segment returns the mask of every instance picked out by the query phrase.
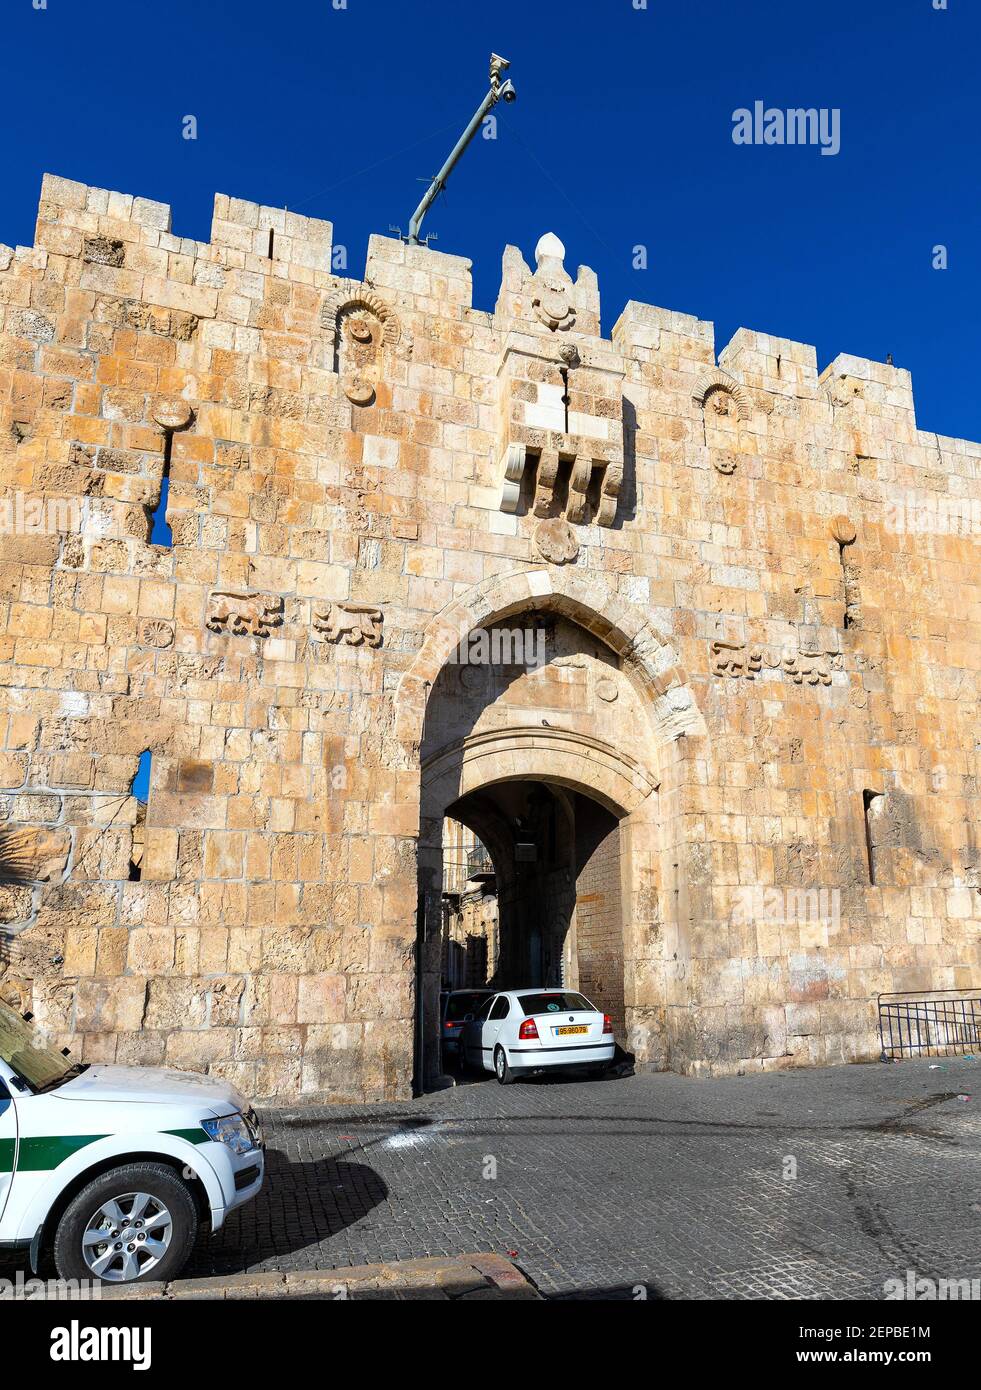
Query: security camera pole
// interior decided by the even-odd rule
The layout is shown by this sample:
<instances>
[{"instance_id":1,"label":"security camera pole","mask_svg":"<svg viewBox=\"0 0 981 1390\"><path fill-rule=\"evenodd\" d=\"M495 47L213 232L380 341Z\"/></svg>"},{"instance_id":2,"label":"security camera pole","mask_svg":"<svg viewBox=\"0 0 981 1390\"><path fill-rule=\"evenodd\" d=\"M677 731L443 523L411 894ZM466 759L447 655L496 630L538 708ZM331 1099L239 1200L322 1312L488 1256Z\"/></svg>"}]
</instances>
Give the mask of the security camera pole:
<instances>
[{"instance_id":1,"label":"security camera pole","mask_svg":"<svg viewBox=\"0 0 981 1390\"><path fill-rule=\"evenodd\" d=\"M501 72L510 66L510 62L492 53L490 64L490 89L438 174L434 177L411 219L406 242L410 245L421 245L419 231L424 217L432 203L445 186L450 174L481 124L485 116L498 101L513 102L516 98L516 92L511 80L500 81Z\"/></svg>"}]
</instances>

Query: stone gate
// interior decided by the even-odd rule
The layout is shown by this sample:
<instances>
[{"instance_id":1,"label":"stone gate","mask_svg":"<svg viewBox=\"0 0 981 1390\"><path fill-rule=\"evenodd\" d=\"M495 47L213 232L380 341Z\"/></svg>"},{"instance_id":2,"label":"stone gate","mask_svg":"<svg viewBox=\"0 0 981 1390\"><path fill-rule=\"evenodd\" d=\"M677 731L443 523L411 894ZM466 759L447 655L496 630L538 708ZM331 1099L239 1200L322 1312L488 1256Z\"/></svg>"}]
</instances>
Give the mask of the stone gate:
<instances>
[{"instance_id":1,"label":"stone gate","mask_svg":"<svg viewBox=\"0 0 981 1390\"><path fill-rule=\"evenodd\" d=\"M608 995L622 1041L642 1064L696 1073L872 1058L878 992L977 988L981 958L978 719L981 672L981 446L918 430L908 372L843 355L819 373L813 347L741 329L716 358L711 323L631 301L604 338L596 276L584 266L571 278L557 237L542 237L533 264L509 246L494 312L472 307L469 261L373 236L360 281L331 273L331 224L218 195L210 243L175 236L166 205L46 176L34 248L0 248L0 990L84 1059L208 1068L258 1097L352 1100L400 1098L436 1073L441 821L449 810L482 837L503 882L501 941L516 966ZM534 662L492 655L499 634L543 634Z\"/></svg>"}]
</instances>

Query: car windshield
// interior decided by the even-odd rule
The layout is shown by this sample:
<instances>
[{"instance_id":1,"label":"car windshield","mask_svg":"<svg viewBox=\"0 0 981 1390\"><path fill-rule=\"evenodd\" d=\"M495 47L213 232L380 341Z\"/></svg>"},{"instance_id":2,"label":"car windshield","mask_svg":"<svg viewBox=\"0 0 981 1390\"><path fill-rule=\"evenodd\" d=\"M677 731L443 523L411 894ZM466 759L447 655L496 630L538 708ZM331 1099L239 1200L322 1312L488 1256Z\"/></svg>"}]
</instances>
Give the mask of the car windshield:
<instances>
[{"instance_id":1,"label":"car windshield","mask_svg":"<svg viewBox=\"0 0 981 1390\"><path fill-rule=\"evenodd\" d=\"M446 1020L455 1021L464 1019L467 1014L475 1011L488 996L486 992L480 991L453 992L447 1000L446 1011Z\"/></svg>"},{"instance_id":2,"label":"car windshield","mask_svg":"<svg viewBox=\"0 0 981 1390\"><path fill-rule=\"evenodd\" d=\"M78 1072L78 1066L69 1062L64 1055L48 1044L33 1026L0 1001L0 1057L36 1090L48 1090Z\"/></svg>"},{"instance_id":3,"label":"car windshield","mask_svg":"<svg viewBox=\"0 0 981 1390\"><path fill-rule=\"evenodd\" d=\"M527 1016L549 1013L576 1011L588 1011L595 1012L594 1006L579 993L561 992L545 992L520 996L520 1002L523 1012Z\"/></svg>"}]
</instances>

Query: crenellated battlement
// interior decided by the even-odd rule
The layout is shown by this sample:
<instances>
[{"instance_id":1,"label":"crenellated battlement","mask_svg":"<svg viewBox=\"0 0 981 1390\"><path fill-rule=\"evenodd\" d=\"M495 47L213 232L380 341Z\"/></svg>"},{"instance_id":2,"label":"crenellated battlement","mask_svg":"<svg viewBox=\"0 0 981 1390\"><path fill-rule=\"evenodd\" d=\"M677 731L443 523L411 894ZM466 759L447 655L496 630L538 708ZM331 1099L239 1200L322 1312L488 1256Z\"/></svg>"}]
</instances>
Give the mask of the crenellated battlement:
<instances>
[{"instance_id":1,"label":"crenellated battlement","mask_svg":"<svg viewBox=\"0 0 981 1390\"><path fill-rule=\"evenodd\" d=\"M0 247L0 271L13 265L23 273L42 272L46 255L84 261L79 287L194 314L198 319L236 318L243 299L255 300L265 275L325 291L351 274L348 265L335 263L332 222L216 193L210 242L174 235L170 205L144 197L101 189L48 174L43 177L34 248ZM717 364L745 385L787 396L824 390L837 406L865 399L879 407L914 413L910 372L868 359L841 354L820 371L813 346L741 328L718 353ZM374 234L369 241L363 281L433 313L473 313L470 260ZM609 341L631 359L675 357L715 365L714 325L682 313L630 300L613 326ZM495 323L536 316L533 274L516 246L504 251L501 287L493 316ZM574 288L580 307L573 323L538 318L552 330L599 337L600 292L595 272L582 265ZM553 260L552 272L565 277L560 256Z\"/></svg>"}]
</instances>

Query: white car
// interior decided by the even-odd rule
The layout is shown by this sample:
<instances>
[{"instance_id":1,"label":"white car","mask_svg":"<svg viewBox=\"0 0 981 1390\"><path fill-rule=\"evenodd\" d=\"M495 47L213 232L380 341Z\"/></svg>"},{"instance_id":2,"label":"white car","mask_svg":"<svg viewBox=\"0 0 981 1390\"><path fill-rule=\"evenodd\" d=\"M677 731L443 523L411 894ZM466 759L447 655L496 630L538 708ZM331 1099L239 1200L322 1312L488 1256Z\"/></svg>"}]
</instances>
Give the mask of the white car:
<instances>
[{"instance_id":1,"label":"white car","mask_svg":"<svg viewBox=\"0 0 981 1390\"><path fill-rule=\"evenodd\" d=\"M46 1042L28 1020L0 1002L0 1248L28 1250L35 1273L42 1251L52 1246L57 1273L64 1279L117 1283L173 1279L184 1265L203 1221L218 1231L228 1212L257 1196L264 1179L264 1147L255 1113L239 1093L221 1080L175 1071L96 1064L74 1064Z\"/></svg>"},{"instance_id":2,"label":"white car","mask_svg":"<svg viewBox=\"0 0 981 1390\"><path fill-rule=\"evenodd\" d=\"M578 992L563 989L531 988L496 993L465 1023L461 1043L464 1064L495 1073L500 1084L507 1085L521 1075L535 1074L556 1068L587 1067L601 1073L614 1059L615 1043L611 1020Z\"/></svg>"}]
</instances>

